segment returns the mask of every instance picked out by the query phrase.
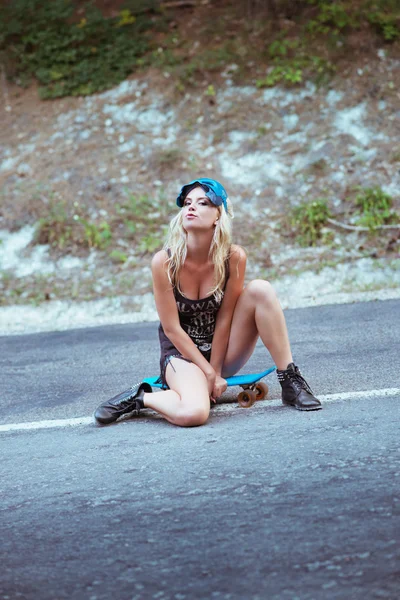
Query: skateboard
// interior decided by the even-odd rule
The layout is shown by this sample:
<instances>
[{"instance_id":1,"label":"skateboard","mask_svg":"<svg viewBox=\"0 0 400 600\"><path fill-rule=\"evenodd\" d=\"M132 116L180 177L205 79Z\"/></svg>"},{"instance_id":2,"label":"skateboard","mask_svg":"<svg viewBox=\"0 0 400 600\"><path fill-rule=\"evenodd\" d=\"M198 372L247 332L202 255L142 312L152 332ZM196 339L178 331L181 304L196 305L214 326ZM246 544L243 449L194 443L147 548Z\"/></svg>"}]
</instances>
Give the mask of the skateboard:
<instances>
[{"instance_id":1,"label":"skateboard","mask_svg":"<svg viewBox=\"0 0 400 600\"><path fill-rule=\"evenodd\" d=\"M257 373L237 375L230 377L226 379L228 387L235 386L239 386L244 390L238 394L238 402L241 407L248 408L252 406L254 402L266 398L269 389L267 384L261 381L260 380L276 370L275 365L267 370ZM150 377L142 380L153 387L162 388L162 384L157 382L158 377Z\"/></svg>"}]
</instances>

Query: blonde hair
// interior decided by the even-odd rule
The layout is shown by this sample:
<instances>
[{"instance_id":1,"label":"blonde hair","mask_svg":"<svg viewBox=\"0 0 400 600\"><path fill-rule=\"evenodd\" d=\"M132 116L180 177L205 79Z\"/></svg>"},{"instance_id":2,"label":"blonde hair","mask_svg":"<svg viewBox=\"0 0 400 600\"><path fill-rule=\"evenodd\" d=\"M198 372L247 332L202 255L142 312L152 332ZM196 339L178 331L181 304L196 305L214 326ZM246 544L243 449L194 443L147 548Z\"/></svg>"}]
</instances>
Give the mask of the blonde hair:
<instances>
[{"instance_id":1,"label":"blonde hair","mask_svg":"<svg viewBox=\"0 0 400 600\"><path fill-rule=\"evenodd\" d=\"M234 216L232 205L229 199L227 199L227 212L222 205L218 207L219 217L214 229L214 234L210 245L209 256L214 265L214 286L208 295L215 294L217 301L221 301L224 294L224 288L226 277L226 261L230 256L230 252L232 236L232 220ZM164 249L168 252L167 267L167 272L170 283L175 288L182 294L179 283L179 274L187 255L187 234L183 226L183 214L181 209L178 214L172 219L170 223L168 236L164 245Z\"/></svg>"}]
</instances>

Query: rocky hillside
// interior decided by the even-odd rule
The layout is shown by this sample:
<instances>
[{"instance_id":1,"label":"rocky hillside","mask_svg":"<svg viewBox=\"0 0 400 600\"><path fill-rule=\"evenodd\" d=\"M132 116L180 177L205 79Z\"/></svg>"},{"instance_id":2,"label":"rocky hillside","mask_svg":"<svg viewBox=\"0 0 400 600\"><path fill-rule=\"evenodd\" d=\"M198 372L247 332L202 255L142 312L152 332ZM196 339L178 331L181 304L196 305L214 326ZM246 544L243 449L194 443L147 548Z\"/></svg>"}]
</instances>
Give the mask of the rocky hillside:
<instances>
[{"instance_id":1,"label":"rocky hillside","mask_svg":"<svg viewBox=\"0 0 400 600\"><path fill-rule=\"evenodd\" d=\"M0 262L3 306L50 303L59 300L87 301L101 298L112 299L110 311L115 309L116 296L121 310L134 310L150 298L151 284L149 266L150 255L162 245L168 220L175 210L175 198L181 184L199 176L210 176L224 182L235 208L235 237L249 252L249 277L263 276L275 281L287 307L320 299L325 295L399 288L399 222L372 231L361 224L356 198L370 187L392 198L391 215L400 214L400 57L383 46L352 63L322 87L310 82L288 89L279 85L264 88L249 80L242 84L234 78L239 65L232 62L210 80L178 92L168 70L150 69L132 76L113 89L87 97L63 98L50 102L40 101L33 86L24 92L4 82L0 138ZM317 221L306 221L306 229L297 226L292 209L320 199L329 209L330 220L317 229L315 239L302 236ZM155 313L147 311L141 318L151 318Z\"/></svg>"}]
</instances>

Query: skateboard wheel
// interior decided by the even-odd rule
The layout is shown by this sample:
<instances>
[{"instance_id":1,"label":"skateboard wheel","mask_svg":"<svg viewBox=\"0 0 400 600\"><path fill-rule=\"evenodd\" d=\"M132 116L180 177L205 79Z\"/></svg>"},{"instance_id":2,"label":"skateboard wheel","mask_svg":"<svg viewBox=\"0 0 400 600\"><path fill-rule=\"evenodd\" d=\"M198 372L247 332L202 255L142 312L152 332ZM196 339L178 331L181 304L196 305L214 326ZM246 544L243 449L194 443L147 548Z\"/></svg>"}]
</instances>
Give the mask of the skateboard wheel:
<instances>
[{"instance_id":1,"label":"skateboard wheel","mask_svg":"<svg viewBox=\"0 0 400 600\"><path fill-rule=\"evenodd\" d=\"M239 393L238 398L238 402L241 407L245 408L249 408L253 405L256 400L256 392L252 390L246 390L244 391Z\"/></svg>"},{"instance_id":2,"label":"skateboard wheel","mask_svg":"<svg viewBox=\"0 0 400 600\"><path fill-rule=\"evenodd\" d=\"M256 397L256 401L264 399L268 394L269 389L268 385L262 382L258 382L255 386Z\"/></svg>"}]
</instances>

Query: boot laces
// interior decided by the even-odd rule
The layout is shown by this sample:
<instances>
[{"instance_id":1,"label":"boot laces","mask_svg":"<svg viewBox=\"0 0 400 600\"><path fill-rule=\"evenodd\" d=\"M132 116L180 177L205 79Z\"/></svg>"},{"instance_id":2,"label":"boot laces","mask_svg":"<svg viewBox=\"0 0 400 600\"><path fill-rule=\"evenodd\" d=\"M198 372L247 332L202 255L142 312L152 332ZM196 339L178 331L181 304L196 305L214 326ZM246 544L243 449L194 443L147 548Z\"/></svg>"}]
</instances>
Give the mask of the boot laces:
<instances>
[{"instance_id":1,"label":"boot laces","mask_svg":"<svg viewBox=\"0 0 400 600\"><path fill-rule=\"evenodd\" d=\"M287 373L287 376L296 388L296 389L300 390L302 389L310 393L310 394L314 394L313 393L310 387L301 374L299 369L297 368L296 367L296 371L291 371Z\"/></svg>"},{"instance_id":2,"label":"boot laces","mask_svg":"<svg viewBox=\"0 0 400 600\"><path fill-rule=\"evenodd\" d=\"M132 408L138 410L138 407L135 398L135 396L138 390L141 383L142 382L138 382L138 383L132 386L128 389L132 390L132 396L128 396L127 398L119 400L117 399L109 403L117 407L124 409L128 407L134 403L136 405Z\"/></svg>"}]
</instances>

